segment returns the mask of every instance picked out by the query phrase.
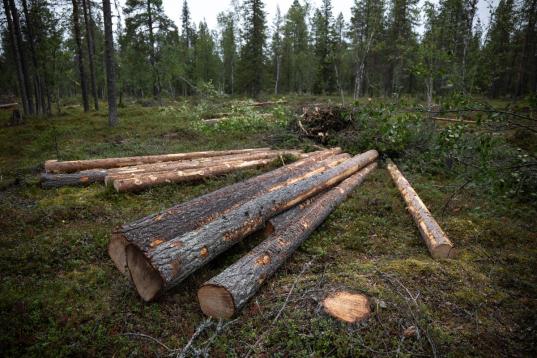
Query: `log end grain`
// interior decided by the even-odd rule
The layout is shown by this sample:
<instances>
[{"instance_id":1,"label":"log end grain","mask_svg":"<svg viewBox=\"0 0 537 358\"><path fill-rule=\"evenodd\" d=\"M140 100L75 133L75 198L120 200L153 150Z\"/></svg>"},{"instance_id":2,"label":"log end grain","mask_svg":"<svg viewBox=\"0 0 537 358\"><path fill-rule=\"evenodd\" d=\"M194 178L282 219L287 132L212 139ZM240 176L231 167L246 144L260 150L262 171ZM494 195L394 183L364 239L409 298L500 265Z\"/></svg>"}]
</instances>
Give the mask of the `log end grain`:
<instances>
[{"instance_id":1,"label":"log end grain","mask_svg":"<svg viewBox=\"0 0 537 358\"><path fill-rule=\"evenodd\" d=\"M370 307L368 298L364 295L345 291L341 291L330 294L323 300L323 307L328 314L337 319L349 323L357 323L367 319L370 315Z\"/></svg>"},{"instance_id":2,"label":"log end grain","mask_svg":"<svg viewBox=\"0 0 537 358\"><path fill-rule=\"evenodd\" d=\"M125 250L126 252L126 258L128 270L131 278L140 297L147 302L151 301L160 294L164 286L163 281L158 271L152 267L149 261L143 253L143 252L133 245L128 245Z\"/></svg>"},{"instance_id":3,"label":"log end grain","mask_svg":"<svg viewBox=\"0 0 537 358\"><path fill-rule=\"evenodd\" d=\"M122 235L114 232L108 246L108 253L118 270L124 274L128 274L127 269L126 248L129 243L126 238Z\"/></svg>"},{"instance_id":4,"label":"log end grain","mask_svg":"<svg viewBox=\"0 0 537 358\"><path fill-rule=\"evenodd\" d=\"M456 255L456 251L451 243L445 243L438 245L433 248L431 248L431 255L433 258L440 259L445 259L454 258Z\"/></svg>"},{"instance_id":5,"label":"log end grain","mask_svg":"<svg viewBox=\"0 0 537 358\"><path fill-rule=\"evenodd\" d=\"M220 319L230 319L235 313L235 306L233 298L225 287L209 284L205 284L198 291L198 300L203 313L208 316Z\"/></svg>"}]
</instances>

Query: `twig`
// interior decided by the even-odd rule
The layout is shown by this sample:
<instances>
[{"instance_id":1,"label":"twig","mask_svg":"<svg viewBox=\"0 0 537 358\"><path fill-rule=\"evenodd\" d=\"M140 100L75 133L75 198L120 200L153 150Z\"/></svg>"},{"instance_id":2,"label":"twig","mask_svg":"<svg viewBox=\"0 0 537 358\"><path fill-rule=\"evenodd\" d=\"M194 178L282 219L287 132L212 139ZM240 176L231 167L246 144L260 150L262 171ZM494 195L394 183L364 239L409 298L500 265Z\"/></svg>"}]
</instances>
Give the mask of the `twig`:
<instances>
[{"instance_id":1,"label":"twig","mask_svg":"<svg viewBox=\"0 0 537 358\"><path fill-rule=\"evenodd\" d=\"M468 179L467 181L460 186L454 191L452 193L448 199L446 201L442 208L441 215L441 217L444 217L445 212L448 207L450 203L458 193L464 189L468 184L472 182L472 179Z\"/></svg>"},{"instance_id":2,"label":"twig","mask_svg":"<svg viewBox=\"0 0 537 358\"><path fill-rule=\"evenodd\" d=\"M313 259L306 263L303 268L299 274L296 278L290 290L289 291L285 301L281 308L274 319L272 323L273 326L277 321L285 308L294 289L300 278L303 274L309 267L312 263Z\"/></svg>"},{"instance_id":3,"label":"twig","mask_svg":"<svg viewBox=\"0 0 537 358\"><path fill-rule=\"evenodd\" d=\"M149 335L144 334L142 333L129 332L125 333L122 333L121 335L137 337L148 339L158 344L164 348L168 351L172 351L172 349L167 346L163 343L157 339Z\"/></svg>"},{"instance_id":4,"label":"twig","mask_svg":"<svg viewBox=\"0 0 537 358\"><path fill-rule=\"evenodd\" d=\"M207 318L206 320L202 321L190 339L182 350L178 353L176 357L179 358L184 358L190 349L192 345L194 340L206 329L212 325L212 321L211 318Z\"/></svg>"}]
</instances>

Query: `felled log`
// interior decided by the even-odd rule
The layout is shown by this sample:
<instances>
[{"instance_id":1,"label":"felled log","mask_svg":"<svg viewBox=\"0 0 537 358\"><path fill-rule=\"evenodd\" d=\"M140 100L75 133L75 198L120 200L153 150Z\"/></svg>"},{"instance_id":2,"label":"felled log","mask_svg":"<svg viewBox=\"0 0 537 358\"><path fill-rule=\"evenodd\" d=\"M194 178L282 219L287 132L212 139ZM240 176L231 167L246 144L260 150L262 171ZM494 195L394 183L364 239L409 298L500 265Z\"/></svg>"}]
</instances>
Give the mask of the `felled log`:
<instances>
[{"instance_id":1,"label":"felled log","mask_svg":"<svg viewBox=\"0 0 537 358\"><path fill-rule=\"evenodd\" d=\"M449 258L453 253L453 245L410 184L398 169L396 165L389 160L387 168L394 182L401 194L407 205L408 210L412 216L431 254L435 258Z\"/></svg>"},{"instance_id":2,"label":"felled log","mask_svg":"<svg viewBox=\"0 0 537 358\"><path fill-rule=\"evenodd\" d=\"M467 120L454 118L436 117L431 117L431 119L436 120L449 122L464 123L471 124L475 124L478 122L471 120Z\"/></svg>"},{"instance_id":3,"label":"felled log","mask_svg":"<svg viewBox=\"0 0 537 358\"><path fill-rule=\"evenodd\" d=\"M337 319L349 323L357 323L369 318L371 311L368 298L362 294L344 291L340 291L329 294L323 301L323 305L324 309L328 314Z\"/></svg>"},{"instance_id":4,"label":"felled log","mask_svg":"<svg viewBox=\"0 0 537 358\"><path fill-rule=\"evenodd\" d=\"M100 182L104 182L105 178L107 174L107 170L102 169L100 170L96 169L94 170L90 170L82 171L77 173L61 174L42 173L40 179L40 183L42 188L55 188L65 186L86 186L95 183Z\"/></svg>"},{"instance_id":5,"label":"felled log","mask_svg":"<svg viewBox=\"0 0 537 358\"><path fill-rule=\"evenodd\" d=\"M347 177L357 172L378 157L377 151L373 150L356 156L323 173L305 179L257 197L194 231L189 232L160 244L153 250L149 252L144 252L133 245L127 246L126 250L127 264L131 278L140 296L146 301L150 301L162 292L176 285L218 255L245 237L262 228L268 219L333 186Z\"/></svg>"},{"instance_id":6,"label":"felled log","mask_svg":"<svg viewBox=\"0 0 537 358\"><path fill-rule=\"evenodd\" d=\"M258 107L262 107L271 105L280 104L285 104L288 102L286 101L266 101L264 102L256 102L248 104L248 106Z\"/></svg>"},{"instance_id":7,"label":"felled log","mask_svg":"<svg viewBox=\"0 0 537 358\"><path fill-rule=\"evenodd\" d=\"M198 299L202 310L206 315L218 318L229 318L236 314L257 291L260 287L292 254L327 217L337 205L344 201L351 191L363 182L366 176L378 165L373 162L335 187L310 199L279 215L269 221L272 228L268 237L248 254L219 274L202 285L198 292Z\"/></svg>"},{"instance_id":8,"label":"felled log","mask_svg":"<svg viewBox=\"0 0 537 358\"><path fill-rule=\"evenodd\" d=\"M268 151L259 151L250 153L238 154L214 157L167 162L141 165L129 167L125 167L109 169L104 183L108 186L112 184L114 180L129 178L141 174L162 172L166 171L202 168L222 164L261 159L274 158L287 155L298 157L305 157L309 155L299 150L270 150Z\"/></svg>"},{"instance_id":9,"label":"felled log","mask_svg":"<svg viewBox=\"0 0 537 358\"><path fill-rule=\"evenodd\" d=\"M192 181L208 178L233 172L238 170L259 167L267 165L274 161L275 158L262 159L249 161L230 162L206 167L182 170L166 172L146 173L137 175L127 178L121 178L113 181L113 187L118 192L136 192L156 185Z\"/></svg>"},{"instance_id":10,"label":"felled log","mask_svg":"<svg viewBox=\"0 0 537 358\"><path fill-rule=\"evenodd\" d=\"M125 249L128 244L132 244L149 255L149 252L161 244L187 232L197 229L254 198L271 191L283 183L289 183L293 180L298 180L321 173L349 158L349 154L340 154L341 148L327 150L311 153L309 157L241 182L233 184L206 194L187 202L179 204L160 212L148 216L115 229L108 247L108 252L116 266L121 272L126 273L126 254Z\"/></svg>"},{"instance_id":11,"label":"felled log","mask_svg":"<svg viewBox=\"0 0 537 358\"><path fill-rule=\"evenodd\" d=\"M152 163L190 159L206 157L211 157L260 151L267 151L271 148L255 148L253 149L227 150L223 151L206 151L156 155L97 159L87 160L63 161L51 160L45 161L45 169L47 172L60 173L67 173L92 169L104 169Z\"/></svg>"},{"instance_id":12,"label":"felled log","mask_svg":"<svg viewBox=\"0 0 537 358\"><path fill-rule=\"evenodd\" d=\"M19 106L18 103L9 103L5 104L0 104L0 109L5 110L13 110L18 109Z\"/></svg>"}]
</instances>

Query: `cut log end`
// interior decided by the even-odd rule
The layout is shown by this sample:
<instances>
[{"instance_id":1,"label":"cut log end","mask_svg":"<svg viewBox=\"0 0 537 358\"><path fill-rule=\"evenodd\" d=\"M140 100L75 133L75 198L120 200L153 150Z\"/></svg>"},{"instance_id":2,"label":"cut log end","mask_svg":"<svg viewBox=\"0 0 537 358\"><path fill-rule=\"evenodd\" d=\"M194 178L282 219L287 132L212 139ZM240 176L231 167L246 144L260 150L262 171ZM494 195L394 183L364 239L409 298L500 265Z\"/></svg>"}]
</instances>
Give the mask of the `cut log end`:
<instances>
[{"instance_id":1,"label":"cut log end","mask_svg":"<svg viewBox=\"0 0 537 358\"><path fill-rule=\"evenodd\" d=\"M456 251L451 244L441 244L431 249L431 254L433 258L445 259L454 258L456 255Z\"/></svg>"},{"instance_id":2,"label":"cut log end","mask_svg":"<svg viewBox=\"0 0 537 358\"><path fill-rule=\"evenodd\" d=\"M124 274L127 274L127 269L126 248L128 244L129 244L127 240L124 236L120 234L114 233L109 243L108 248L108 253L118 270Z\"/></svg>"},{"instance_id":3,"label":"cut log end","mask_svg":"<svg viewBox=\"0 0 537 358\"><path fill-rule=\"evenodd\" d=\"M233 298L225 287L209 284L205 284L198 291L198 300L204 314L208 316L220 319L230 319L235 313L235 306Z\"/></svg>"},{"instance_id":4,"label":"cut log end","mask_svg":"<svg viewBox=\"0 0 537 358\"><path fill-rule=\"evenodd\" d=\"M323 304L325 310L328 314L337 319L349 323L357 323L366 320L370 315L370 311L369 300L365 295L343 291L339 291L331 294L324 299Z\"/></svg>"},{"instance_id":5,"label":"cut log end","mask_svg":"<svg viewBox=\"0 0 537 358\"><path fill-rule=\"evenodd\" d=\"M147 302L151 301L158 296L158 294L162 291L163 285L163 281L158 271L152 267L149 261L145 256L142 251L133 245L128 245L125 250L126 252L126 256L127 266L132 280L138 293L143 300Z\"/></svg>"}]
</instances>

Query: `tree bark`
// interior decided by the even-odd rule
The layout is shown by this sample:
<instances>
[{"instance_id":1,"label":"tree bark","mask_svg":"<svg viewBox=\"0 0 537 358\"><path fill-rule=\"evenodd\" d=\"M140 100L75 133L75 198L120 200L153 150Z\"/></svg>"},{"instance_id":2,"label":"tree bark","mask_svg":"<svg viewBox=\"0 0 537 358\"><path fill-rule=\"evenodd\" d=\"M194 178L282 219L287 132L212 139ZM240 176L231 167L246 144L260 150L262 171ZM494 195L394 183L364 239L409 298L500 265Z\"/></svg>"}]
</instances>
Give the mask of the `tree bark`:
<instances>
[{"instance_id":1,"label":"tree bark","mask_svg":"<svg viewBox=\"0 0 537 358\"><path fill-rule=\"evenodd\" d=\"M23 42L20 21L17 8L14 0L7 0L9 4L9 11L11 15L11 23L14 42L15 54L17 62L20 63L20 69L22 77L26 103L27 108L25 110L26 114L34 115L34 107L32 97L31 83L25 54L23 48Z\"/></svg>"},{"instance_id":2,"label":"tree bark","mask_svg":"<svg viewBox=\"0 0 537 358\"><path fill-rule=\"evenodd\" d=\"M271 150L265 147L263 148L214 151L188 152L184 153L166 154L145 156L125 157L85 160L65 161L60 162L55 160L50 160L45 162L45 170L48 172L63 173L67 173L91 169L102 169L124 167L143 164L193 159L196 158L201 158L221 156L233 154L250 153Z\"/></svg>"},{"instance_id":3,"label":"tree bark","mask_svg":"<svg viewBox=\"0 0 537 358\"><path fill-rule=\"evenodd\" d=\"M395 184L399 190L408 207L407 208L414 220L431 254L435 258L448 258L452 257L454 253L453 249L453 245L431 214L425 205L407 180L398 169L397 166L390 161L387 166L387 168Z\"/></svg>"},{"instance_id":4,"label":"tree bark","mask_svg":"<svg viewBox=\"0 0 537 358\"><path fill-rule=\"evenodd\" d=\"M18 49L17 39L15 33L14 26L12 21L11 12L9 6L8 0L3 0L4 11L7 22L7 27L11 42L12 51L14 56L17 73L18 87L24 112L25 114L29 114L28 100L23 76L22 67L20 56Z\"/></svg>"},{"instance_id":5,"label":"tree bark","mask_svg":"<svg viewBox=\"0 0 537 358\"><path fill-rule=\"evenodd\" d=\"M91 11L91 0L82 0L84 21L86 33L86 39L88 55L88 59L90 72L90 83L92 92L92 96L94 101L94 108L97 112L99 109L98 94L96 80L96 76L94 58L93 30L92 28L93 22Z\"/></svg>"},{"instance_id":6,"label":"tree bark","mask_svg":"<svg viewBox=\"0 0 537 358\"><path fill-rule=\"evenodd\" d=\"M116 95L116 72L114 54L113 32L112 25L112 20L110 0L102 0L103 8L104 31L105 45L105 59L106 75L107 91L108 113L108 122L110 127L114 127L118 124L118 119Z\"/></svg>"},{"instance_id":7,"label":"tree bark","mask_svg":"<svg viewBox=\"0 0 537 358\"><path fill-rule=\"evenodd\" d=\"M125 249L128 244L133 244L146 253L151 250L159 243L165 242L193 230L197 229L254 198L276 189L283 184L303 179L309 176L317 174L334 166L349 158L348 154L336 155L341 152L340 147L315 153L309 157L241 182L214 191L187 202L179 204L163 211L148 216L115 229L112 235L108 250L109 254L116 266L121 272L126 273L126 262Z\"/></svg>"},{"instance_id":8,"label":"tree bark","mask_svg":"<svg viewBox=\"0 0 537 358\"><path fill-rule=\"evenodd\" d=\"M126 246L127 265L133 282L140 296L146 301L150 301L162 292L180 283L187 277L218 255L245 237L262 228L268 219L329 188L363 168L378 157L377 151L373 150L356 156L323 173L299 181L255 198L198 229L159 244L151 252L145 252L132 245Z\"/></svg>"},{"instance_id":9,"label":"tree bark","mask_svg":"<svg viewBox=\"0 0 537 358\"><path fill-rule=\"evenodd\" d=\"M98 170L92 170L82 171L77 173L67 174L59 174L41 173L41 186L44 188L55 188L65 186L85 186L89 185L93 183L104 182L105 177L107 173L107 170L101 169L102 170L96 169Z\"/></svg>"},{"instance_id":10,"label":"tree bark","mask_svg":"<svg viewBox=\"0 0 537 358\"><path fill-rule=\"evenodd\" d=\"M328 216L338 205L346 199L353 189L360 185L368 174L376 168L377 162L373 162L332 189L311 198L274 218L269 221L270 233L267 238L250 252L225 270L202 285L198 292L198 299L202 310L206 315L218 318L229 318L236 314L257 291L266 280L274 274L277 270Z\"/></svg>"},{"instance_id":11,"label":"tree bark","mask_svg":"<svg viewBox=\"0 0 537 358\"><path fill-rule=\"evenodd\" d=\"M175 161L129 167L123 167L109 170L105 180L106 186L110 185L116 180L131 178L141 175L148 174L153 174L163 172L201 168L206 168L217 165L226 164L231 164L248 161L269 158L274 159L284 155L289 155L297 157L305 157L309 156L298 150L290 150L272 151L265 152L261 151L235 155L220 156L181 161Z\"/></svg>"},{"instance_id":12,"label":"tree bark","mask_svg":"<svg viewBox=\"0 0 537 358\"><path fill-rule=\"evenodd\" d=\"M221 175L248 168L255 168L267 165L274 161L276 158L269 158L265 159L260 159L256 160L222 163L212 166L167 172L160 172L135 175L129 178L118 179L113 181L113 187L118 192L137 192L153 186L164 184L185 182L194 181Z\"/></svg>"},{"instance_id":13,"label":"tree bark","mask_svg":"<svg viewBox=\"0 0 537 358\"><path fill-rule=\"evenodd\" d=\"M84 67L84 59L81 39L81 35L79 19L79 15L78 0L72 0L73 11L72 15L73 21L73 26L76 45L77 50L78 66L83 104L84 112L89 112L89 102L87 90L87 84L86 75Z\"/></svg>"}]
</instances>

